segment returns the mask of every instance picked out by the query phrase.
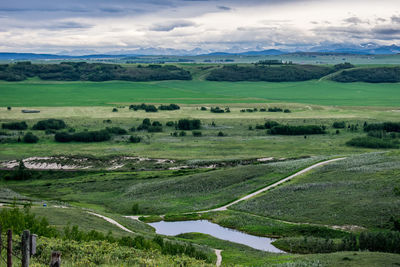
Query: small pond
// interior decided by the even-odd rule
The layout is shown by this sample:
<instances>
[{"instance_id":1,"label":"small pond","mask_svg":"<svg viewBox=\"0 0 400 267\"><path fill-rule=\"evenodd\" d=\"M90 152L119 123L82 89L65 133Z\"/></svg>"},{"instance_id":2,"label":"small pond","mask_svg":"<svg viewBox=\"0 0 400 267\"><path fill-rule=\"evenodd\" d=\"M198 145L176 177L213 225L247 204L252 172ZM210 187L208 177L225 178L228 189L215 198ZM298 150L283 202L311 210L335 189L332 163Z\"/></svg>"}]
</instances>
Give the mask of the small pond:
<instances>
[{"instance_id":1,"label":"small pond","mask_svg":"<svg viewBox=\"0 0 400 267\"><path fill-rule=\"evenodd\" d=\"M200 233L207 234L219 239L226 240L232 242L241 244L260 250L277 253L285 253L285 252L275 247L270 243L276 240L274 239L250 235L239 231L226 228L214 223L212 223L206 220L196 220L192 221L182 221L168 222L162 221L148 224L156 229L156 233L159 234L173 236L185 233L189 233L194 232Z\"/></svg>"}]
</instances>

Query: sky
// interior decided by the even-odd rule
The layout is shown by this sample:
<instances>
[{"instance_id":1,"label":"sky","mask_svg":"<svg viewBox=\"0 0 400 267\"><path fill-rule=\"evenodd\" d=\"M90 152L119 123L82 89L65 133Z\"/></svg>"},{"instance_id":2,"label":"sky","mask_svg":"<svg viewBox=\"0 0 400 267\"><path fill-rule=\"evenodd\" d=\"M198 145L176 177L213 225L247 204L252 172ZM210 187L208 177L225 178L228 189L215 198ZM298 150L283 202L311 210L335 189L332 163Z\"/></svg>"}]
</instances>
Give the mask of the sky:
<instances>
[{"instance_id":1,"label":"sky","mask_svg":"<svg viewBox=\"0 0 400 267\"><path fill-rule=\"evenodd\" d=\"M400 0L240 0L104 0L0 0L0 52L66 53L75 54L133 51L155 48L167 51L171 49L204 52L226 51L231 52L240 52L253 50L278 49L293 51L334 44L365 46L371 43L381 45L400 45Z\"/></svg>"}]
</instances>

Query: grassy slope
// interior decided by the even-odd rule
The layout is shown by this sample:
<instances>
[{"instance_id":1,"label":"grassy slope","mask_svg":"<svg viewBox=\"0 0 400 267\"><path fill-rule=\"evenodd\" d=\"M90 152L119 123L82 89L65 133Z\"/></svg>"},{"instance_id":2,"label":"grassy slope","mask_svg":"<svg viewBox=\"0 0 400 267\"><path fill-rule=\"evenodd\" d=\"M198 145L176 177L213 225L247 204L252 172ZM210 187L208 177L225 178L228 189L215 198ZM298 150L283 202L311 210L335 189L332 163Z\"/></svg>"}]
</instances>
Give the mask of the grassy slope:
<instances>
[{"instance_id":1,"label":"grassy slope","mask_svg":"<svg viewBox=\"0 0 400 267\"><path fill-rule=\"evenodd\" d=\"M310 158L306 159L251 166L242 166L183 176L169 176L174 173L170 171L143 173L115 173L97 174L61 179L46 179L17 182L5 182L3 185L29 196L45 199L56 199L69 202L79 202L83 205L90 204L92 208L105 207L108 211L129 214L133 203L138 203L142 214L164 214L170 212L187 212L215 207L231 201L259 188L279 180L300 169L307 167L321 158Z\"/></svg>"},{"instance_id":2,"label":"grassy slope","mask_svg":"<svg viewBox=\"0 0 400 267\"><path fill-rule=\"evenodd\" d=\"M238 204L232 207L233 209L245 211L265 216L296 222L309 222L333 225L357 225L367 227L385 227L391 217L400 214L400 198L395 192L394 187L400 187L400 160L399 153L392 153L387 155L375 153L356 156L322 167L295 179L285 185L250 200Z\"/></svg>"},{"instance_id":3,"label":"grassy slope","mask_svg":"<svg viewBox=\"0 0 400 267\"><path fill-rule=\"evenodd\" d=\"M400 106L400 84L391 84L339 83L328 81L312 81L288 83L248 82L213 82L197 80L187 81L139 82L140 83L118 81L95 83L97 82L51 82L34 79L29 81L17 82L0 82L0 92L2 96L0 100L0 106L98 106L116 103L126 103L143 102L166 103L174 102L181 103L246 103L269 102L283 102L328 105L353 106Z\"/></svg>"}]
</instances>

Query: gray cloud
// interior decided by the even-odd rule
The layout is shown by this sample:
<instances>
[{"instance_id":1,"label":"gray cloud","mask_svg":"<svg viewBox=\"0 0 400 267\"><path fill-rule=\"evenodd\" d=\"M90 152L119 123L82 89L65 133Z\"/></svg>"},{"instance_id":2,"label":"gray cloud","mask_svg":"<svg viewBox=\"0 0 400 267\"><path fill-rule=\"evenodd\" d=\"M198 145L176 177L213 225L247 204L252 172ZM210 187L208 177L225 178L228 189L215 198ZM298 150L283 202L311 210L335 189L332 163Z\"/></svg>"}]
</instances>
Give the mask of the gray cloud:
<instances>
[{"instance_id":1,"label":"gray cloud","mask_svg":"<svg viewBox=\"0 0 400 267\"><path fill-rule=\"evenodd\" d=\"M395 23L400 24L400 16L395 16L395 15L391 17L392 24L393 23Z\"/></svg>"},{"instance_id":2,"label":"gray cloud","mask_svg":"<svg viewBox=\"0 0 400 267\"><path fill-rule=\"evenodd\" d=\"M346 23L358 25L357 24L363 23L363 22L360 18L353 16L354 17L350 17L343 20Z\"/></svg>"},{"instance_id":3,"label":"gray cloud","mask_svg":"<svg viewBox=\"0 0 400 267\"><path fill-rule=\"evenodd\" d=\"M150 30L153 31L163 31L168 32L173 30L176 28L181 28L195 26L197 25L193 22L185 20L180 20L178 21L174 21L166 22L162 24L156 24L150 27Z\"/></svg>"},{"instance_id":4,"label":"gray cloud","mask_svg":"<svg viewBox=\"0 0 400 267\"><path fill-rule=\"evenodd\" d=\"M82 23L75 22L71 21L65 21L67 22L62 22L56 23L52 25L48 26L48 29L52 29L56 30L61 29L85 29L93 27L93 25Z\"/></svg>"},{"instance_id":5,"label":"gray cloud","mask_svg":"<svg viewBox=\"0 0 400 267\"><path fill-rule=\"evenodd\" d=\"M391 25L385 25L387 26L382 26L376 27L372 29L372 32L376 34L389 35L395 35L400 34L400 26L394 27Z\"/></svg>"}]
</instances>

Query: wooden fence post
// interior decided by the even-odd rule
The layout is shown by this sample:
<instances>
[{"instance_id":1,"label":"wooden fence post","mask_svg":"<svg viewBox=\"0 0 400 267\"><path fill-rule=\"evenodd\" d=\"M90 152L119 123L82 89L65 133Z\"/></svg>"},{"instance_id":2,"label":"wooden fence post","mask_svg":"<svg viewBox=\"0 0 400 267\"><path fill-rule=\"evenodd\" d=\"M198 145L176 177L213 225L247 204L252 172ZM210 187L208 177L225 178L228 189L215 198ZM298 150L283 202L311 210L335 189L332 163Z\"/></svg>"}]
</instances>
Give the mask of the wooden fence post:
<instances>
[{"instance_id":1,"label":"wooden fence post","mask_svg":"<svg viewBox=\"0 0 400 267\"><path fill-rule=\"evenodd\" d=\"M28 230L24 230L22 236L22 267L29 267L30 251L30 231Z\"/></svg>"},{"instance_id":2,"label":"wooden fence post","mask_svg":"<svg viewBox=\"0 0 400 267\"><path fill-rule=\"evenodd\" d=\"M51 258L51 260L50 267L60 267L61 265L61 252L57 251L52 251Z\"/></svg>"},{"instance_id":3,"label":"wooden fence post","mask_svg":"<svg viewBox=\"0 0 400 267\"><path fill-rule=\"evenodd\" d=\"M7 267L12 267L12 231L10 228L7 232Z\"/></svg>"}]
</instances>

